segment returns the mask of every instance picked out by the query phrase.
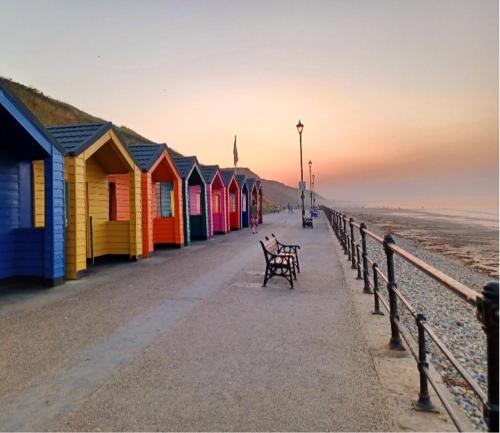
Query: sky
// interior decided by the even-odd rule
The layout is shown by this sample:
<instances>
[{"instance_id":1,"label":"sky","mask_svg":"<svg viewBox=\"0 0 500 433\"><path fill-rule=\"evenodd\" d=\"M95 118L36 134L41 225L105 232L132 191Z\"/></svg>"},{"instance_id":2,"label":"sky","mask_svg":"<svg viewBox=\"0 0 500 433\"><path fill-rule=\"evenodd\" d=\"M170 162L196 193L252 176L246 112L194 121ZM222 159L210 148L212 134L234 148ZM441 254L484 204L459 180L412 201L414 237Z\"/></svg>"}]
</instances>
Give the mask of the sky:
<instances>
[{"instance_id":1,"label":"sky","mask_svg":"<svg viewBox=\"0 0 500 433\"><path fill-rule=\"evenodd\" d=\"M0 0L0 74L42 90L45 94L75 105L87 112L127 126L154 141L165 142L185 155L196 155L202 163L231 166L234 135L238 136L239 165L251 168L262 177L296 186L300 178L299 137L295 126L299 119L304 123L303 140L304 172L308 180L308 163L311 159L317 191L328 198L373 204L462 207L475 209L498 208L498 54L499 18L497 0L417 0L201 1L102 1Z\"/></svg>"}]
</instances>

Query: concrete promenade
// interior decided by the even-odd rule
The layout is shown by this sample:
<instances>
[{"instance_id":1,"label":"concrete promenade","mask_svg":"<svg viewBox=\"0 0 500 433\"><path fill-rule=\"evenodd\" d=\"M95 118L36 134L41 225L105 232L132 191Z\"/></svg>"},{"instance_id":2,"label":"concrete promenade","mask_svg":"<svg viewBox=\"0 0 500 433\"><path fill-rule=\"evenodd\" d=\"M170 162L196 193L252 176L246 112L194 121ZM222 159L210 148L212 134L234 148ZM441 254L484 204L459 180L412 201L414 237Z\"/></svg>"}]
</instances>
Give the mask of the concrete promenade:
<instances>
[{"instance_id":1,"label":"concrete promenade","mask_svg":"<svg viewBox=\"0 0 500 433\"><path fill-rule=\"evenodd\" d=\"M87 277L50 290L0 292L0 430L58 430L283 431L366 431L389 430L392 426L387 403L360 328L359 321L337 252L323 215L312 230L303 230L298 213L268 215L256 236L247 229L178 250L162 250L149 260L95 267ZM265 262L258 240L273 232L286 242L301 244L301 269L295 290L290 290L283 278L273 278L266 288L261 287Z\"/></svg>"}]
</instances>

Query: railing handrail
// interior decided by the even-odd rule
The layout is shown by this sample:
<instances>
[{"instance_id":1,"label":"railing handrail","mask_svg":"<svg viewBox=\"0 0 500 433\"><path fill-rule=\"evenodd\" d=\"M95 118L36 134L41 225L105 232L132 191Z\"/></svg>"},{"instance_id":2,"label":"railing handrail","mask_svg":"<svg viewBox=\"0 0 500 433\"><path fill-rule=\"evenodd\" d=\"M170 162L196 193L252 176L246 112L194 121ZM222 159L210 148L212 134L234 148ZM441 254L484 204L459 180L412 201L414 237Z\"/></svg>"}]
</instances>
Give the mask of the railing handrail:
<instances>
[{"instance_id":1,"label":"railing handrail","mask_svg":"<svg viewBox=\"0 0 500 433\"><path fill-rule=\"evenodd\" d=\"M463 431L462 426L436 382L430 374L426 357L426 334L430 338L462 377L470 386L483 405L486 419L490 431L498 431L498 282L490 283L485 286L481 294L449 276L397 245L392 235L387 235L383 238L370 231L364 223L359 224L351 217L323 206L323 210L330 212L332 226L347 255L353 269L357 269L360 280L363 267L364 293L373 293L375 304L374 314L382 314L379 309L379 300L390 314L391 332L390 345L392 349L403 349L400 336L406 342L417 362L420 375L420 391L417 405L424 410L434 409L428 390L428 382L432 386L458 430ZM477 308L479 318L487 337L488 385L488 396L482 389L477 382L473 379L427 322L425 315L417 311L396 285L394 259L395 254L432 278L471 305ZM418 332L418 353L411 347L408 334L401 328L397 303L398 298L416 320ZM387 276L382 272L377 263L368 257L366 235L383 246L387 259ZM390 300L386 301L379 293L378 275L386 282ZM361 243L355 240L354 227L358 228L361 235ZM369 279L368 263L372 265L373 283ZM360 252L361 248L363 260L361 264Z\"/></svg>"},{"instance_id":2,"label":"railing handrail","mask_svg":"<svg viewBox=\"0 0 500 433\"><path fill-rule=\"evenodd\" d=\"M477 306L479 300L482 300L482 294L472 289L435 268L407 251L399 246L393 244L389 244L388 247L401 257L431 277L445 286L473 306ZM383 245L385 239L368 230L361 228L361 224L357 223L353 220L352 225L363 231L368 236Z\"/></svg>"}]
</instances>

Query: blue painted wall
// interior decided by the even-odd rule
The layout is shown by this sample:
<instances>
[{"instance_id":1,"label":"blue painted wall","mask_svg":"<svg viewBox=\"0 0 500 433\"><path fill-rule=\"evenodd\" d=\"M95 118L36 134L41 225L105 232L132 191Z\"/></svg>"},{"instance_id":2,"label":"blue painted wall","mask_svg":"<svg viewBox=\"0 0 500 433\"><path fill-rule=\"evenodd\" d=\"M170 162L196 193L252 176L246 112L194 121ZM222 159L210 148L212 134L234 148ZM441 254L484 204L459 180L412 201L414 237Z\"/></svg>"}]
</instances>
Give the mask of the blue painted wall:
<instances>
[{"instance_id":1,"label":"blue painted wall","mask_svg":"<svg viewBox=\"0 0 500 433\"><path fill-rule=\"evenodd\" d=\"M39 277L51 280L64 277L64 191L63 156L55 150L53 157L45 158L45 207L45 228L32 228L33 210L31 172L31 161L15 161L6 149L0 147L0 278L23 276Z\"/></svg>"}]
</instances>

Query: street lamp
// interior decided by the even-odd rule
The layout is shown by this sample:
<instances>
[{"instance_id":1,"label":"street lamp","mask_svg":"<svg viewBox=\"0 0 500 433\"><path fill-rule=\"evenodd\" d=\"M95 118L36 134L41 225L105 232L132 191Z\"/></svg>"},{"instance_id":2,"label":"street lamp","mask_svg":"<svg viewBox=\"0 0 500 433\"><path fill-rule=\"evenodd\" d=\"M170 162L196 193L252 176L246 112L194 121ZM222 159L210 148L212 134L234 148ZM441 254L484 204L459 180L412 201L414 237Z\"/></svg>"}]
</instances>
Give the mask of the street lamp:
<instances>
[{"instance_id":1,"label":"street lamp","mask_svg":"<svg viewBox=\"0 0 500 433\"><path fill-rule=\"evenodd\" d=\"M308 163L309 167L310 183L310 205L311 209L313 205L312 185L312 176L311 174L312 162L310 159Z\"/></svg>"},{"instance_id":2,"label":"street lamp","mask_svg":"<svg viewBox=\"0 0 500 433\"><path fill-rule=\"evenodd\" d=\"M313 207L315 207L315 174L312 174L312 183L313 199Z\"/></svg>"},{"instance_id":3,"label":"street lamp","mask_svg":"<svg viewBox=\"0 0 500 433\"><path fill-rule=\"evenodd\" d=\"M296 126L299 134L300 140L300 157L301 179L301 190L302 212L302 216L303 228L305 228L305 216L304 195L304 190L303 173L303 169L302 148L302 133L304 125L302 124L300 120Z\"/></svg>"}]
</instances>

